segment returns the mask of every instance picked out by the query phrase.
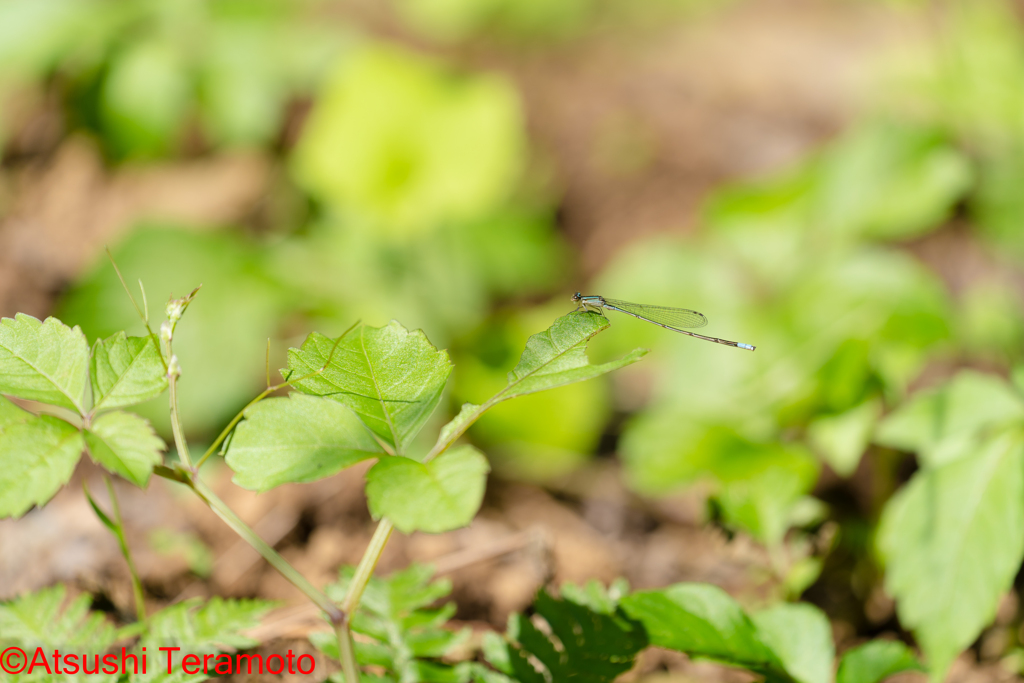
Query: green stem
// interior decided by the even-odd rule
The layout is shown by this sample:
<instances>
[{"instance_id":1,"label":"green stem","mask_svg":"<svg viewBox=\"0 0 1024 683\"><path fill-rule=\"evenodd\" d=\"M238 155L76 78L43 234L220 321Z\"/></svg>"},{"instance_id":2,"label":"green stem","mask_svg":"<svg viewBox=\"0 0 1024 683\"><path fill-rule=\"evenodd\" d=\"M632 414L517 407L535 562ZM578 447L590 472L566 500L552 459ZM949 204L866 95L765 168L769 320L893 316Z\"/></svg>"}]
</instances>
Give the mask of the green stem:
<instances>
[{"instance_id":1,"label":"green stem","mask_svg":"<svg viewBox=\"0 0 1024 683\"><path fill-rule=\"evenodd\" d=\"M254 398L230 421L196 464L197 471L205 462L217 449L244 416L246 410L253 405L257 403L274 391L278 390L282 385L269 387Z\"/></svg>"},{"instance_id":2,"label":"green stem","mask_svg":"<svg viewBox=\"0 0 1024 683\"><path fill-rule=\"evenodd\" d=\"M354 614L363 593L377 565L394 528L392 522L384 517L378 525L368 547L361 559L341 607L346 614Z\"/></svg>"},{"instance_id":3,"label":"green stem","mask_svg":"<svg viewBox=\"0 0 1024 683\"><path fill-rule=\"evenodd\" d=\"M434 446L424 459L424 463L430 462L444 452L461 437L476 420L485 412L495 405L503 400L502 395L507 390L503 390L497 394L486 402L477 407L475 411L455 430L436 442Z\"/></svg>"},{"instance_id":4,"label":"green stem","mask_svg":"<svg viewBox=\"0 0 1024 683\"><path fill-rule=\"evenodd\" d=\"M394 528L393 524L388 518L383 518L378 525L370 542L360 561L341 608L347 614L353 614L357 608L363 593L379 561ZM503 399L503 394L507 393L507 387L479 407L457 428L443 438L438 440L423 461L428 463L443 453L464 434L467 429L485 412Z\"/></svg>"},{"instance_id":5,"label":"green stem","mask_svg":"<svg viewBox=\"0 0 1024 683\"><path fill-rule=\"evenodd\" d=\"M118 540L122 554L125 559L129 569L132 582L137 618L139 622L145 622L147 618L142 585L135 565L128 547L124 532L123 520L121 515L118 501L111 481L109 477L105 477L105 482L107 487L116 526L115 536Z\"/></svg>"},{"instance_id":6,"label":"green stem","mask_svg":"<svg viewBox=\"0 0 1024 683\"><path fill-rule=\"evenodd\" d=\"M359 671L354 649L354 644L349 626L349 622L347 619L334 625L334 629L338 642L343 674L347 683L358 683L359 679Z\"/></svg>"},{"instance_id":7,"label":"green stem","mask_svg":"<svg viewBox=\"0 0 1024 683\"><path fill-rule=\"evenodd\" d=\"M177 385L178 373L175 358L171 352L171 343L167 342L168 355L171 359L171 366L168 371L168 375L170 399L170 411L172 431L179 459L188 470L195 471L192 465L187 443L184 437L178 405Z\"/></svg>"},{"instance_id":8,"label":"green stem","mask_svg":"<svg viewBox=\"0 0 1024 683\"><path fill-rule=\"evenodd\" d=\"M324 372L333 360L333 356L342 339L358 324L358 321L337 338L323 366L319 369L297 378L286 380L273 386L269 385L269 339L268 341L267 388L253 399L240 411L236 415L222 431L196 464L195 469L198 470L227 437L244 416L246 410L272 393L295 383L303 381Z\"/></svg>"},{"instance_id":9,"label":"green stem","mask_svg":"<svg viewBox=\"0 0 1024 683\"><path fill-rule=\"evenodd\" d=\"M328 615L333 624L344 620L344 614L332 600L313 585L268 544L232 510L207 486L196 476L192 476L189 485L220 518L250 545L287 580Z\"/></svg>"}]
</instances>

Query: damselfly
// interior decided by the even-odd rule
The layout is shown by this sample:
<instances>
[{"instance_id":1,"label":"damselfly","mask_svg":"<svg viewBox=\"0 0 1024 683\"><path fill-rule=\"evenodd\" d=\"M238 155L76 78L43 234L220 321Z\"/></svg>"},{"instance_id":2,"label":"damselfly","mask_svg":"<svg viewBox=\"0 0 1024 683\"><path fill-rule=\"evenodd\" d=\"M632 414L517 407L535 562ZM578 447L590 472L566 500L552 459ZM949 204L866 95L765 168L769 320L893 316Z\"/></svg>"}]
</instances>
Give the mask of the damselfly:
<instances>
[{"instance_id":1,"label":"damselfly","mask_svg":"<svg viewBox=\"0 0 1024 683\"><path fill-rule=\"evenodd\" d=\"M696 311L687 309L639 304L597 296L585 296L576 291L571 300L578 304L577 309L587 311L592 310L602 314L605 309L615 310L673 331L708 341L752 351L756 348L751 345L707 336L687 331L681 328L703 328L708 322L705 316Z\"/></svg>"}]
</instances>

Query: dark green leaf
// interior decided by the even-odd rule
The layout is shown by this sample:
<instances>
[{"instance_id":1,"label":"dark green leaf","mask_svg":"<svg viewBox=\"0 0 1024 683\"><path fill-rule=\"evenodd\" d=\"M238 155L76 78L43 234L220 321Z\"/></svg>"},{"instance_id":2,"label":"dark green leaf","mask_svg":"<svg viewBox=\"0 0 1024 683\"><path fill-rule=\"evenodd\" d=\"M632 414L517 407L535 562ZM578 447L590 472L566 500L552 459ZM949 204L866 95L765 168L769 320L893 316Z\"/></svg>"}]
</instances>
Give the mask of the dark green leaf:
<instances>
[{"instance_id":1,"label":"dark green leaf","mask_svg":"<svg viewBox=\"0 0 1024 683\"><path fill-rule=\"evenodd\" d=\"M123 407L143 402L157 396L167 388L166 370L155 341L147 337L127 337L123 331L103 340L97 340L93 348L91 363L94 411Z\"/></svg>"},{"instance_id":2,"label":"dark green leaf","mask_svg":"<svg viewBox=\"0 0 1024 683\"><path fill-rule=\"evenodd\" d=\"M296 382L294 386L302 392L333 399L351 408L378 435L402 453L410 440L418 433L437 405L452 368L447 353L432 346L421 331L410 332L395 321L385 327L377 328L360 325L346 334L336 346L334 341L316 333L310 335L299 349L289 349L288 377L297 378L318 371L330 360L323 372Z\"/></svg>"},{"instance_id":3,"label":"dark green leaf","mask_svg":"<svg viewBox=\"0 0 1024 683\"><path fill-rule=\"evenodd\" d=\"M23 398L65 407L80 413L83 412L83 396L88 373L89 354L85 336L78 327L70 328L55 318L48 318L43 322L25 314L18 314L14 319L4 318L0 321L0 392Z\"/></svg>"},{"instance_id":4,"label":"dark green leaf","mask_svg":"<svg viewBox=\"0 0 1024 683\"><path fill-rule=\"evenodd\" d=\"M423 464L401 456L383 457L367 474L366 491L371 512L377 518L387 516L404 534L418 530L437 533L465 526L475 515L482 501L489 465L486 458L472 446L462 446L450 449L429 463Z\"/></svg>"},{"instance_id":5,"label":"dark green leaf","mask_svg":"<svg viewBox=\"0 0 1024 683\"><path fill-rule=\"evenodd\" d=\"M509 665L519 681L555 681L576 680L589 683L611 682L619 675L632 668L637 654L648 645L648 639L643 627L620 611L610 614L592 611L589 607L571 601L555 599L542 590L534 603L535 610L549 625L557 646L551 637L540 631L527 617L516 614L510 622ZM531 657L542 663L547 675L543 675L534 668Z\"/></svg>"},{"instance_id":6,"label":"dark green leaf","mask_svg":"<svg viewBox=\"0 0 1024 683\"><path fill-rule=\"evenodd\" d=\"M237 426L225 459L235 473L234 483L253 490L265 491L284 483L315 481L332 475L360 461L380 455L383 451L369 431L349 408L337 402L322 398L293 393L288 398L269 398L246 409L245 420Z\"/></svg>"},{"instance_id":7,"label":"dark green leaf","mask_svg":"<svg viewBox=\"0 0 1024 683\"><path fill-rule=\"evenodd\" d=\"M93 459L110 471L123 477L140 487L146 486L154 466L162 462L162 453L166 448L166 444L154 432L148 421L136 414L119 411L99 415L85 432L85 439Z\"/></svg>"}]
</instances>

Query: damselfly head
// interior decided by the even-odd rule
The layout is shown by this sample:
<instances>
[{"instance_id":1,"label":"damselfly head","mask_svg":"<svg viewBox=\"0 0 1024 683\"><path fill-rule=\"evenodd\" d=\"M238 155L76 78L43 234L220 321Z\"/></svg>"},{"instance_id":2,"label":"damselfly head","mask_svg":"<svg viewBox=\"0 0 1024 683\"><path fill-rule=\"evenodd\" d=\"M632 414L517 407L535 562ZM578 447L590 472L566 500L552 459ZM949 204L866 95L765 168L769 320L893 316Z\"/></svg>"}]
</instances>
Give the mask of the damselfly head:
<instances>
[{"instance_id":1,"label":"damselfly head","mask_svg":"<svg viewBox=\"0 0 1024 683\"><path fill-rule=\"evenodd\" d=\"M579 292L575 292L571 299L573 302L577 302L581 301L583 295Z\"/></svg>"}]
</instances>

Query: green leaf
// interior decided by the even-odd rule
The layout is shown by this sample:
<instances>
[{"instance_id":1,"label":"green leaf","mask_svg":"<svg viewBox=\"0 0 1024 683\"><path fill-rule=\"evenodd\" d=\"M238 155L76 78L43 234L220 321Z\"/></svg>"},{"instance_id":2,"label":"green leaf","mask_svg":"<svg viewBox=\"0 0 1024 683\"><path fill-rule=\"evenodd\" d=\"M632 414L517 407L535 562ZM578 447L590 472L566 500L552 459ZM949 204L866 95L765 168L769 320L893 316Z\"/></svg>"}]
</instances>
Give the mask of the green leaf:
<instances>
[{"instance_id":1,"label":"green leaf","mask_svg":"<svg viewBox=\"0 0 1024 683\"><path fill-rule=\"evenodd\" d=\"M34 417L32 413L22 409L11 401L0 395L0 432L8 426L21 423Z\"/></svg>"},{"instance_id":2,"label":"green leaf","mask_svg":"<svg viewBox=\"0 0 1024 683\"><path fill-rule=\"evenodd\" d=\"M648 639L643 627L620 611L610 614L594 611L588 607L568 600L559 600L541 590L534 603L533 608L549 625L551 634L558 639L559 647L527 617L516 613L510 621L508 638L514 643L509 646L509 663L516 677L521 681L553 681L580 680L594 683L611 682L619 675L632 668L637 654L648 645ZM546 671L546 676L539 674L531 662L531 658L541 663Z\"/></svg>"},{"instance_id":3,"label":"green leaf","mask_svg":"<svg viewBox=\"0 0 1024 683\"><path fill-rule=\"evenodd\" d=\"M924 669L911 649L899 641L874 640L847 651L841 658L836 678L836 683L880 683L885 679L903 671L923 671Z\"/></svg>"},{"instance_id":4,"label":"green leaf","mask_svg":"<svg viewBox=\"0 0 1024 683\"><path fill-rule=\"evenodd\" d=\"M90 364L92 379L94 411L123 407L143 402L157 396L167 388L166 372L161 355L154 340L147 337L127 337L122 331L104 340L96 340Z\"/></svg>"},{"instance_id":5,"label":"green leaf","mask_svg":"<svg viewBox=\"0 0 1024 683\"><path fill-rule=\"evenodd\" d=\"M508 386L499 394L500 400L504 400L591 379L635 362L647 354L647 349L636 349L620 359L597 365L590 364L586 351L587 342L611 324L603 315L590 312L572 312L556 320L548 330L531 336L518 364L508 375Z\"/></svg>"},{"instance_id":6,"label":"green leaf","mask_svg":"<svg viewBox=\"0 0 1024 683\"><path fill-rule=\"evenodd\" d=\"M338 402L322 398L293 393L287 398L269 398L246 409L245 420L236 427L226 457L226 463L235 472L234 483L251 490L266 491L284 483L311 482L330 476L360 461L380 455L383 451L367 428L351 410Z\"/></svg>"},{"instance_id":7,"label":"green leaf","mask_svg":"<svg viewBox=\"0 0 1024 683\"><path fill-rule=\"evenodd\" d=\"M184 57L168 42L154 36L148 40L134 42L118 53L118 57L112 61L100 92L100 114L107 142L112 144L120 155L131 157L155 157L170 151L187 112L191 85Z\"/></svg>"},{"instance_id":8,"label":"green leaf","mask_svg":"<svg viewBox=\"0 0 1024 683\"><path fill-rule=\"evenodd\" d=\"M499 207L515 185L524 161L525 142L516 90L505 80L491 76L457 74L428 59L392 48L370 48L349 56L331 77L310 116L295 150L294 165L298 181L335 209L369 218L357 224L382 227L386 232L409 235L448 223L477 219Z\"/></svg>"},{"instance_id":9,"label":"green leaf","mask_svg":"<svg viewBox=\"0 0 1024 683\"><path fill-rule=\"evenodd\" d=\"M914 631L934 678L941 679L952 661L994 618L1000 597L1010 588L1024 556L1024 452L1021 434L1015 431L992 437L980 444L975 452L939 466L918 471L907 485L891 499L884 510L877 541L886 562L886 589L896 600L901 625Z\"/></svg>"},{"instance_id":10,"label":"green leaf","mask_svg":"<svg viewBox=\"0 0 1024 683\"><path fill-rule=\"evenodd\" d=\"M872 399L840 414L822 416L815 419L808 427L808 441L821 455L837 474L844 477L850 476L856 469L863 453L870 441L876 424L880 416L882 407L879 400Z\"/></svg>"},{"instance_id":11,"label":"green leaf","mask_svg":"<svg viewBox=\"0 0 1024 683\"><path fill-rule=\"evenodd\" d=\"M215 558L213 551L200 537L192 533L178 532L162 527L153 530L147 537L148 544L157 553L163 556L183 558L191 572L202 578L208 578L213 569Z\"/></svg>"},{"instance_id":12,"label":"green leaf","mask_svg":"<svg viewBox=\"0 0 1024 683\"><path fill-rule=\"evenodd\" d=\"M64 585L59 585L29 593L0 606L0 649L7 646L17 646L23 648L30 663L35 655L34 650L41 647L48 656L56 649L87 655L104 655L114 642L120 639L118 631L110 624L102 613L88 611L93 597L83 593L68 602ZM38 668L31 675L7 676L0 670L0 681L30 680L45 683L116 683L120 677L116 674L84 674L80 668L78 674L68 674L66 668L63 674L42 674ZM12 660L5 662L14 666L19 660Z\"/></svg>"},{"instance_id":13,"label":"green leaf","mask_svg":"<svg viewBox=\"0 0 1024 683\"><path fill-rule=\"evenodd\" d=\"M117 632L99 612L90 613L91 596L84 594L77 596L62 610L67 595L64 585L56 585L33 593L29 593L9 602L0 603L0 641L14 641L23 647L83 645L101 650L114 641Z\"/></svg>"},{"instance_id":14,"label":"green leaf","mask_svg":"<svg viewBox=\"0 0 1024 683\"><path fill-rule=\"evenodd\" d=\"M76 428L60 419L50 416L35 416L24 411L20 419L11 412L9 403L0 396L0 406L7 404L0 412L0 419L7 423L0 425L0 486L0 517L19 517L33 505L43 505L70 479L84 446L82 435Z\"/></svg>"},{"instance_id":15,"label":"green leaf","mask_svg":"<svg viewBox=\"0 0 1024 683\"><path fill-rule=\"evenodd\" d=\"M879 239L907 239L933 230L945 220L971 187L973 179L971 162L965 154L951 144L942 133L915 122L911 125L876 121L861 126L830 149L818 167L815 208L821 224L843 233Z\"/></svg>"},{"instance_id":16,"label":"green leaf","mask_svg":"<svg viewBox=\"0 0 1024 683\"><path fill-rule=\"evenodd\" d=\"M253 395L262 389L261 377L265 363L267 338L276 335L288 293L267 276L262 253L233 232L142 227L131 231L112 253L128 283L143 277L153 313L154 302L166 302L169 295L182 296L202 282L202 291L189 306L187 318L174 329L174 349L183 372L178 384L180 415L185 430L191 434L217 433ZM61 319L80 324L90 339L107 338L122 330L142 330L140 321L109 261L104 256L87 275L74 283L59 305ZM159 397L133 407L169 442L171 434L167 398Z\"/></svg>"},{"instance_id":17,"label":"green leaf","mask_svg":"<svg viewBox=\"0 0 1024 683\"><path fill-rule=\"evenodd\" d=\"M243 650L258 645L259 641L243 633L258 626L262 617L276 605L271 601L251 599L225 599L214 597L204 603L199 599L192 599L166 607L149 618L146 631L142 639L143 644L166 646L181 646L185 652L193 653L214 652L229 647Z\"/></svg>"},{"instance_id":18,"label":"green leaf","mask_svg":"<svg viewBox=\"0 0 1024 683\"><path fill-rule=\"evenodd\" d=\"M454 632L443 627L455 613L455 603L448 603L438 608L428 607L451 593L451 582L443 579L431 581L434 571L429 565L412 564L405 569L384 577L371 577L352 621L352 630L369 638L371 642L356 642L357 660L362 664L382 667L403 683L413 683L417 681L468 681L463 672L437 660L469 637L469 629ZM337 640L333 633L310 633L310 641L330 657L338 658ZM340 581L327 587L328 596L339 601L344 598L354 573L353 567L342 567Z\"/></svg>"},{"instance_id":19,"label":"green leaf","mask_svg":"<svg viewBox=\"0 0 1024 683\"><path fill-rule=\"evenodd\" d=\"M680 583L663 589L637 592L622 598L620 604L628 615L643 624L652 645L683 652L693 657L701 657L763 673L782 672L782 663L773 651L761 640L757 627L734 600L720 588L710 584Z\"/></svg>"},{"instance_id":20,"label":"green leaf","mask_svg":"<svg viewBox=\"0 0 1024 683\"><path fill-rule=\"evenodd\" d=\"M1007 424L1024 422L1024 399L1002 378L971 371L962 371L944 386L915 396L882 421L876 435L876 441L885 446L918 453L924 466L929 467L939 466L970 452L972 447L985 431Z\"/></svg>"},{"instance_id":21,"label":"green leaf","mask_svg":"<svg viewBox=\"0 0 1024 683\"><path fill-rule=\"evenodd\" d=\"M351 408L378 436L394 446L400 455L435 409L452 369L447 353L434 348L421 331L411 332L393 320L388 326L377 328L360 325L346 334L334 349L335 342L317 333L309 335L300 349L290 349L288 355L288 376L296 378L321 370L330 357L330 363L322 372L295 383L294 387L305 393L331 398Z\"/></svg>"},{"instance_id":22,"label":"green leaf","mask_svg":"<svg viewBox=\"0 0 1024 683\"><path fill-rule=\"evenodd\" d=\"M795 604L781 603L753 615L753 620L761 640L773 651L790 677L800 683L830 683L833 663L835 654L830 623L825 614L812 605L805 603Z\"/></svg>"},{"instance_id":23,"label":"green leaf","mask_svg":"<svg viewBox=\"0 0 1024 683\"><path fill-rule=\"evenodd\" d=\"M490 468L486 458L472 446L460 446L446 451L429 463L423 464L402 456L384 457L366 474L366 492L371 513L377 518L387 516L402 533L410 533L417 530L438 533L464 526L472 520L481 504L486 483L486 476Z\"/></svg>"},{"instance_id":24,"label":"green leaf","mask_svg":"<svg viewBox=\"0 0 1024 683\"><path fill-rule=\"evenodd\" d=\"M120 526L106 514L93 498L87 487L83 486L84 492L87 501L94 513L105 527L116 535L120 536L121 532Z\"/></svg>"},{"instance_id":25,"label":"green leaf","mask_svg":"<svg viewBox=\"0 0 1024 683\"><path fill-rule=\"evenodd\" d=\"M483 413L483 406L467 402L463 404L458 414L441 428L438 439L439 442L445 442L451 439L456 439Z\"/></svg>"},{"instance_id":26,"label":"green leaf","mask_svg":"<svg viewBox=\"0 0 1024 683\"><path fill-rule=\"evenodd\" d=\"M43 322L25 314L17 314L14 319L5 318L0 321L0 393L60 406L83 413L82 401L88 372L88 346L84 335L78 327L71 329L55 318L48 318Z\"/></svg>"},{"instance_id":27,"label":"green leaf","mask_svg":"<svg viewBox=\"0 0 1024 683\"><path fill-rule=\"evenodd\" d=\"M650 410L633 422L623 438L621 448L633 485L643 492L661 494L703 478L711 479L715 486L715 498L729 524L745 529L767 545L778 544L793 521L792 514L816 482L819 468L818 460L800 444L779 442L760 442L747 439L729 427L701 425L675 408L665 410Z\"/></svg>"},{"instance_id":28,"label":"green leaf","mask_svg":"<svg viewBox=\"0 0 1024 683\"><path fill-rule=\"evenodd\" d=\"M153 467L162 462L162 452L167 449L165 443L156 435L148 421L138 415L121 411L117 411L100 415L85 432L85 441L94 460L110 471L123 477L140 487L146 487Z\"/></svg>"}]
</instances>

